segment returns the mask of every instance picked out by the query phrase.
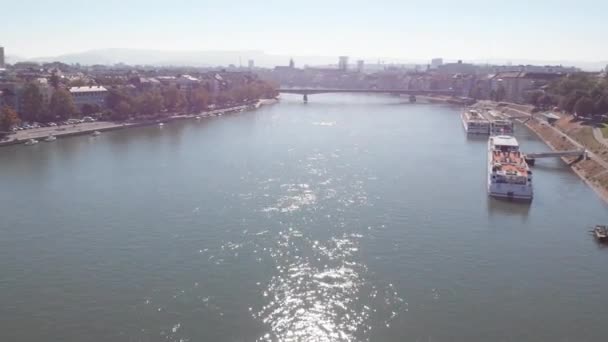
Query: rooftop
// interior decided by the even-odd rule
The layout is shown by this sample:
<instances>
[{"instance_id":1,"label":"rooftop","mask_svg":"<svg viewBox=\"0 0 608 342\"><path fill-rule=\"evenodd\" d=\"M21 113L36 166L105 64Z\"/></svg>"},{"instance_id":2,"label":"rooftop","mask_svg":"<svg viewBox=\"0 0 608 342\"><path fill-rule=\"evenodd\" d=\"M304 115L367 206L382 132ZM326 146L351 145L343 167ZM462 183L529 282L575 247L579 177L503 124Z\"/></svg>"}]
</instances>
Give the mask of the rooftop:
<instances>
[{"instance_id":1,"label":"rooftop","mask_svg":"<svg viewBox=\"0 0 608 342\"><path fill-rule=\"evenodd\" d=\"M94 92L107 91L107 89L105 87L101 86L84 86L80 87L73 87L68 90L72 93L79 93Z\"/></svg>"},{"instance_id":2,"label":"rooftop","mask_svg":"<svg viewBox=\"0 0 608 342\"><path fill-rule=\"evenodd\" d=\"M502 135L492 137L494 145L503 146L508 146L515 147L519 146L519 145L515 137Z\"/></svg>"}]
</instances>

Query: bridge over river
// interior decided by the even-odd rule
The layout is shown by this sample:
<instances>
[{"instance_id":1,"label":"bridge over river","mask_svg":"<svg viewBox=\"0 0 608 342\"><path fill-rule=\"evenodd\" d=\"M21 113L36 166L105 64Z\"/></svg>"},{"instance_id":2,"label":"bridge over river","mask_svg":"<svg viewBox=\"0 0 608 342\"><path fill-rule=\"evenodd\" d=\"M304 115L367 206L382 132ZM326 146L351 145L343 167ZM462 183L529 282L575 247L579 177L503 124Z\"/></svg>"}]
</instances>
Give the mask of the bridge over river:
<instances>
[{"instance_id":1,"label":"bridge over river","mask_svg":"<svg viewBox=\"0 0 608 342\"><path fill-rule=\"evenodd\" d=\"M450 90L416 90L394 89L342 89L320 88L279 88L278 93L299 94L303 95L303 99L306 103L308 100L308 95L328 93L365 93L372 94L376 93L387 94L410 95L410 100L415 101L415 96L420 95L420 96L427 95L441 95L454 96L456 91Z\"/></svg>"}]
</instances>

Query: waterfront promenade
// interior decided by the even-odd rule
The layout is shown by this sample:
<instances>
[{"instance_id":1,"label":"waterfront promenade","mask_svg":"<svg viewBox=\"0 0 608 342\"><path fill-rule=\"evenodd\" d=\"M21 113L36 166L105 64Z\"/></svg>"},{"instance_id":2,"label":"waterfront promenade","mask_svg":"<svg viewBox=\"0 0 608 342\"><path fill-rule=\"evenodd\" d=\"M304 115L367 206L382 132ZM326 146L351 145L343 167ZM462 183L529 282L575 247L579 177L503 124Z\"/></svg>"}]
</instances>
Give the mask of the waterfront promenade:
<instances>
[{"instance_id":1,"label":"waterfront promenade","mask_svg":"<svg viewBox=\"0 0 608 342\"><path fill-rule=\"evenodd\" d=\"M57 138L78 135L90 134L96 131L104 131L144 126L177 120L192 119L198 117L207 117L243 111L260 107L261 105L274 103L274 99L264 99L251 104L242 105L225 108L210 110L195 114L177 114L155 119L124 122L118 122L104 121L81 123L73 125L66 125L54 127L43 127L20 131L18 131L13 134L9 135L9 139L0 142L0 146L5 146L23 143L30 139L43 139L51 134Z\"/></svg>"}]
</instances>

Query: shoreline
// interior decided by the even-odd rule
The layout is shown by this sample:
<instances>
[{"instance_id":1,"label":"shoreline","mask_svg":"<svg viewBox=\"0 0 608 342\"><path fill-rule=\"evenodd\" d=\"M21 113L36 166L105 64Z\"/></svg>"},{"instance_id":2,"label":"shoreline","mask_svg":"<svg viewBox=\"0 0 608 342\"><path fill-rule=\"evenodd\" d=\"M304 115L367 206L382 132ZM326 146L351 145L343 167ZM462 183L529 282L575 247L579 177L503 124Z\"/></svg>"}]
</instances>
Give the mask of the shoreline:
<instances>
[{"instance_id":1,"label":"shoreline","mask_svg":"<svg viewBox=\"0 0 608 342\"><path fill-rule=\"evenodd\" d=\"M588 159L578 160L572 157L561 157L560 159L586 184L591 188L604 203L608 203L608 187L601 184L594 178L608 174L608 167L605 166L606 162L590 151L590 149L570 136L566 133L546 122L540 120L528 111L528 106L507 103L499 106L499 103L488 101L482 101L473 106L489 108L498 111L507 117L520 123L533 133L553 151L562 151L577 148L583 148L588 151Z\"/></svg>"},{"instance_id":2,"label":"shoreline","mask_svg":"<svg viewBox=\"0 0 608 342\"><path fill-rule=\"evenodd\" d=\"M44 127L23 131L19 131L14 134L10 135L11 139L0 142L0 147L21 144L25 143L28 139L43 139L51 135L59 139L60 138L91 134L96 131L100 132L146 126L180 120L193 119L197 117L206 118L214 116L239 112L247 110L252 110L257 109L264 105L268 105L276 103L277 99L261 99L254 103L206 111L195 114L176 114L160 118L135 122L121 122L99 121L74 125L66 125L58 127Z\"/></svg>"}]
</instances>

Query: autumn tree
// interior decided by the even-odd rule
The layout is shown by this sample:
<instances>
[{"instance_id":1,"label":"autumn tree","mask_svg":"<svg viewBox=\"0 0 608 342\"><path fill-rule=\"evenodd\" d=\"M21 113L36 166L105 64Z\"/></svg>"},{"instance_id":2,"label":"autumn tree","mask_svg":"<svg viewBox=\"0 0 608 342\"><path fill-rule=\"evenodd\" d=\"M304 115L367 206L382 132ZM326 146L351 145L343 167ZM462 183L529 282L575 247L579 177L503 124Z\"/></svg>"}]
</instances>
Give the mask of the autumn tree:
<instances>
[{"instance_id":1,"label":"autumn tree","mask_svg":"<svg viewBox=\"0 0 608 342\"><path fill-rule=\"evenodd\" d=\"M164 103L167 109L173 111L179 110L183 108L186 104L186 100L184 94L174 85L168 87L163 90L163 97Z\"/></svg>"},{"instance_id":2,"label":"autumn tree","mask_svg":"<svg viewBox=\"0 0 608 342\"><path fill-rule=\"evenodd\" d=\"M193 90L190 96L190 108L194 111L202 111L206 109L208 105L210 97L208 92L203 88L199 88Z\"/></svg>"},{"instance_id":3,"label":"autumn tree","mask_svg":"<svg viewBox=\"0 0 608 342\"><path fill-rule=\"evenodd\" d=\"M37 84L33 83L28 83L23 90L22 101L21 115L24 120L31 121L40 121L45 111L43 99L43 96Z\"/></svg>"},{"instance_id":4,"label":"autumn tree","mask_svg":"<svg viewBox=\"0 0 608 342\"><path fill-rule=\"evenodd\" d=\"M0 131L9 131L13 126L18 125L21 121L16 111L14 111L11 107L5 106L0 110Z\"/></svg>"},{"instance_id":5,"label":"autumn tree","mask_svg":"<svg viewBox=\"0 0 608 342\"><path fill-rule=\"evenodd\" d=\"M73 99L71 95L67 90L63 89L57 89L53 94L51 98L49 109L50 109L50 113L53 118L60 118L64 120L74 116L78 113L78 111L74 103Z\"/></svg>"}]
</instances>

